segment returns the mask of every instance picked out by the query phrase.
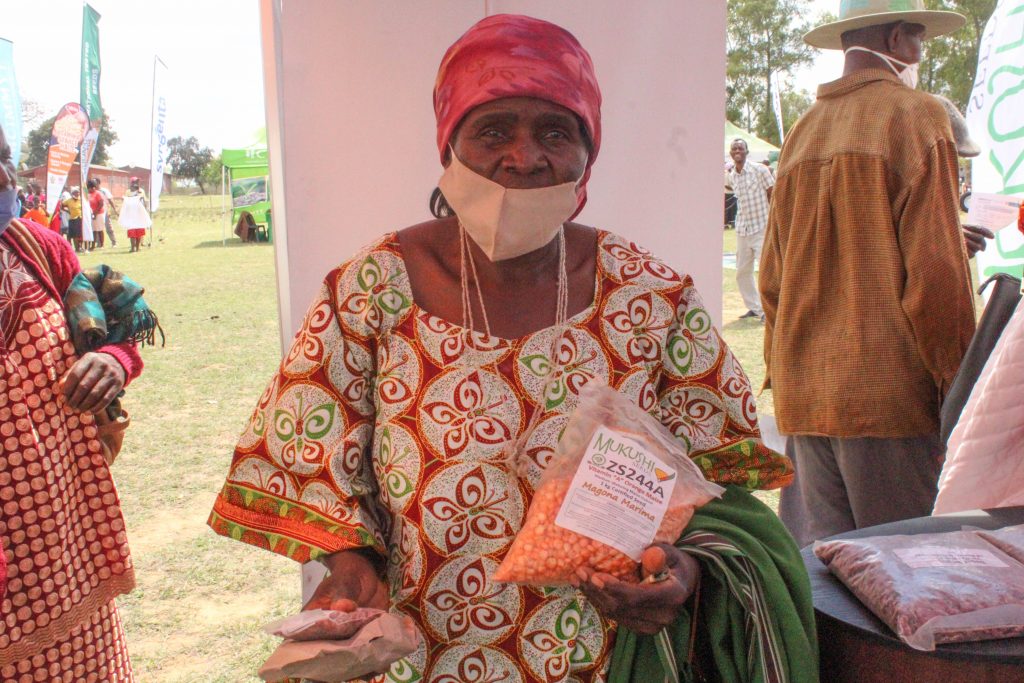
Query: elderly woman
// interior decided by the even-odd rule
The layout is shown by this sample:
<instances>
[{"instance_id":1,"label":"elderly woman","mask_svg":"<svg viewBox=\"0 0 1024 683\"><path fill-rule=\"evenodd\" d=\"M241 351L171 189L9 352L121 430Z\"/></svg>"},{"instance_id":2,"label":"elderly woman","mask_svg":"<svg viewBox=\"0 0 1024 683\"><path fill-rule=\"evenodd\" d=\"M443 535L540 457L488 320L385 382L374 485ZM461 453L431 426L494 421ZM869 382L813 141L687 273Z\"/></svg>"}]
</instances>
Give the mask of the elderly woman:
<instances>
[{"instance_id":1,"label":"elderly woman","mask_svg":"<svg viewBox=\"0 0 1024 683\"><path fill-rule=\"evenodd\" d=\"M676 434L710 479L755 489L778 487L792 477L789 462L760 444L749 381L713 327L690 278L677 273L626 238L569 220L585 205L587 180L601 145L600 94L590 58L572 35L553 24L521 16L497 15L479 22L448 50L440 66L434 94L438 148L444 169L432 206L439 218L386 235L329 273L276 377L270 382L237 446L230 472L208 522L216 532L302 561L321 560L330 572L305 608L328 606L338 598L409 615L424 637L419 652L394 664L380 681L602 681L607 679L617 625L647 635L678 622L703 570L692 555L665 545L669 581L632 585L581 568L576 586L544 590L494 582L492 577L515 536L583 384L605 382L657 416ZM733 486L725 498L754 500Z\"/></svg>"},{"instance_id":2,"label":"elderly woman","mask_svg":"<svg viewBox=\"0 0 1024 683\"><path fill-rule=\"evenodd\" d=\"M81 269L71 246L58 234L30 221L12 220L16 178L8 144L0 128L0 339L3 343L0 394L0 543L7 568L7 591L0 601L0 680L5 682L58 681L133 681L125 638L114 600L134 587L134 571L120 506L94 415L108 406L126 384L140 373L143 365L134 341L102 345L93 352L78 353L73 343L77 337L62 299Z\"/></svg>"}]
</instances>

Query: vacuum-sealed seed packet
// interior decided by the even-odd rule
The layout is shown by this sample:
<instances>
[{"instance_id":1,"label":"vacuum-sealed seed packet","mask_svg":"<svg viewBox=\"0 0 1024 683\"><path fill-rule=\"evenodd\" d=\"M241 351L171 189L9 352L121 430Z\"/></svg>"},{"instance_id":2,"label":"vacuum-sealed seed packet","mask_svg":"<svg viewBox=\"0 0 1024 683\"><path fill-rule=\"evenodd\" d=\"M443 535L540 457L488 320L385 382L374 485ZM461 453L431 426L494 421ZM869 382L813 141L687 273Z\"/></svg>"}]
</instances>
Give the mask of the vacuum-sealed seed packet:
<instances>
[{"instance_id":1,"label":"vacuum-sealed seed packet","mask_svg":"<svg viewBox=\"0 0 1024 683\"><path fill-rule=\"evenodd\" d=\"M946 533L841 539L816 543L814 553L853 594L912 648L932 651L936 644L1024 636L1024 566L972 530Z\"/></svg>"}]
</instances>

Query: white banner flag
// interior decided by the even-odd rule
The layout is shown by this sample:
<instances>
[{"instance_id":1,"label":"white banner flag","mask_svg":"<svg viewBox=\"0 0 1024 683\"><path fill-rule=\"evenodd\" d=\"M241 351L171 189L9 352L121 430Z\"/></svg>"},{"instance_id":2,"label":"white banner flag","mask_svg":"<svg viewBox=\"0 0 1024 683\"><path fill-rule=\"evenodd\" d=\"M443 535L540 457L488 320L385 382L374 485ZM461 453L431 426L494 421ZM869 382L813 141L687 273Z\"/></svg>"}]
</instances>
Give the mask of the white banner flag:
<instances>
[{"instance_id":1,"label":"white banner flag","mask_svg":"<svg viewBox=\"0 0 1024 683\"><path fill-rule=\"evenodd\" d=\"M1024 0L999 0L982 36L977 74L967 111L967 119L971 134L981 148L981 154L972 161L972 192L1024 196L1024 72L1021 68L1024 60ZM979 274L983 281L997 272L1007 272L1020 277L1024 268L1024 236L1012 225L997 232L996 237L986 250L977 254Z\"/></svg>"},{"instance_id":2,"label":"white banner flag","mask_svg":"<svg viewBox=\"0 0 1024 683\"><path fill-rule=\"evenodd\" d=\"M167 153L167 107L164 87L167 67L158 57L154 57L152 114L150 182L149 194L150 204L150 210L153 214L158 210Z\"/></svg>"},{"instance_id":3,"label":"white banner flag","mask_svg":"<svg viewBox=\"0 0 1024 683\"><path fill-rule=\"evenodd\" d=\"M86 133L84 138L81 144L79 160L80 166L80 188L82 204L82 214L83 222L92 220L92 213L88 198L89 193L87 188L88 178L91 162L93 156L97 145L100 129L95 127L90 127Z\"/></svg>"},{"instance_id":4,"label":"white banner flag","mask_svg":"<svg viewBox=\"0 0 1024 683\"><path fill-rule=\"evenodd\" d=\"M776 71L771 73L772 89L772 105L779 132L780 140L780 147L784 140L784 133L783 116L781 102L781 85L779 76L779 72Z\"/></svg>"},{"instance_id":5,"label":"white banner flag","mask_svg":"<svg viewBox=\"0 0 1024 683\"><path fill-rule=\"evenodd\" d=\"M22 142L22 107L20 95L16 80L13 53L13 43L0 37L0 123L3 127L6 139L11 148L12 162L17 168L20 157Z\"/></svg>"}]
</instances>

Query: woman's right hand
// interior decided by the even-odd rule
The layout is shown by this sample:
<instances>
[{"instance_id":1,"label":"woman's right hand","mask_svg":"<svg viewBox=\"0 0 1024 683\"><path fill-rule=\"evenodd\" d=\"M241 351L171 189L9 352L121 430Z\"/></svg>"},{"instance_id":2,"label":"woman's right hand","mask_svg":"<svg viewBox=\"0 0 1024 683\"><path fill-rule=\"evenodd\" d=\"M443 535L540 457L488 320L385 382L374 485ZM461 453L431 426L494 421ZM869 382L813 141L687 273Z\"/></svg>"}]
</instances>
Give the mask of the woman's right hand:
<instances>
[{"instance_id":1,"label":"woman's right hand","mask_svg":"<svg viewBox=\"0 0 1024 683\"><path fill-rule=\"evenodd\" d=\"M348 611L360 607L388 610L390 606L389 593L386 582L381 578L375 566L362 552L354 550L339 551L320 560L330 571L318 586L302 610L323 609L337 609ZM353 605L342 601L351 601Z\"/></svg>"}]
</instances>

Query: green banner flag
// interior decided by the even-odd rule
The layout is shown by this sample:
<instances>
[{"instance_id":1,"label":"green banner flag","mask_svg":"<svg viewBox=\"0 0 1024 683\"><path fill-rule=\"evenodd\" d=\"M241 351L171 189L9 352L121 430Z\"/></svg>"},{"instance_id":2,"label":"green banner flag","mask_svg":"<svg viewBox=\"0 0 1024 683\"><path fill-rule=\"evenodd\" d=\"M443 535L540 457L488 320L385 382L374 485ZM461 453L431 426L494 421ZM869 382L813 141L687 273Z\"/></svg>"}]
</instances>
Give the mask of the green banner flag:
<instances>
[{"instance_id":1,"label":"green banner flag","mask_svg":"<svg viewBox=\"0 0 1024 683\"><path fill-rule=\"evenodd\" d=\"M83 8L82 41L81 80L80 102L89 119L98 125L102 118L102 109L100 97L100 63L98 22L101 15L89 5L85 4Z\"/></svg>"},{"instance_id":2,"label":"green banner flag","mask_svg":"<svg viewBox=\"0 0 1024 683\"><path fill-rule=\"evenodd\" d=\"M222 149L222 164L231 169L268 167L268 158L266 145L254 145L249 147L237 149ZM265 172L260 175L265 175Z\"/></svg>"}]
</instances>

